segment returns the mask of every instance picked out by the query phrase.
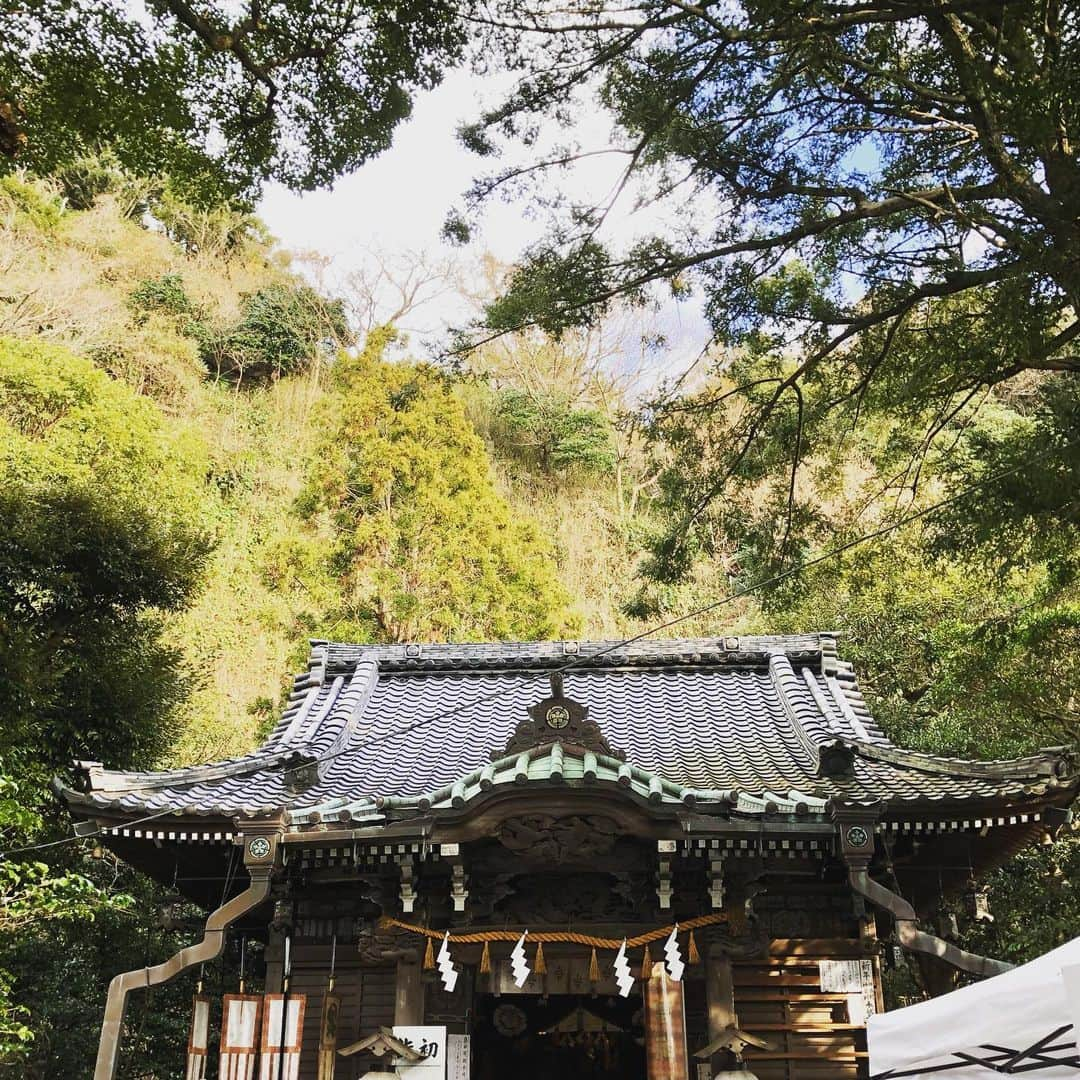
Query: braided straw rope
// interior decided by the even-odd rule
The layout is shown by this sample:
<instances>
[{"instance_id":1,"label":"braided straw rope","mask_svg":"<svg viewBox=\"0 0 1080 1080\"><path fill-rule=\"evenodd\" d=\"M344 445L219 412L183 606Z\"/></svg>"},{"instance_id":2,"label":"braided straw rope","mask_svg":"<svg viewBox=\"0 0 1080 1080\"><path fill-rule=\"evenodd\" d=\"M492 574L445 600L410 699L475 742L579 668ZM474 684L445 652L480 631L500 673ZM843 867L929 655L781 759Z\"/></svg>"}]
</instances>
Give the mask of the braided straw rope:
<instances>
[{"instance_id":1,"label":"braided straw rope","mask_svg":"<svg viewBox=\"0 0 1080 1080\"><path fill-rule=\"evenodd\" d=\"M691 931L697 928L727 921L727 915L722 912L715 912L686 920L677 924L670 924L626 939L627 947L635 947L668 937L677 926L679 931ZM623 943L623 939L603 938L570 931L528 932L528 939L539 943L562 942L607 949L618 949ZM449 934L449 942L455 944L474 944L495 941L515 942L521 935L521 931L509 930L495 930L464 934ZM386 929L395 928L441 941L446 936L445 932L404 922L384 915L380 920L380 927Z\"/></svg>"}]
</instances>

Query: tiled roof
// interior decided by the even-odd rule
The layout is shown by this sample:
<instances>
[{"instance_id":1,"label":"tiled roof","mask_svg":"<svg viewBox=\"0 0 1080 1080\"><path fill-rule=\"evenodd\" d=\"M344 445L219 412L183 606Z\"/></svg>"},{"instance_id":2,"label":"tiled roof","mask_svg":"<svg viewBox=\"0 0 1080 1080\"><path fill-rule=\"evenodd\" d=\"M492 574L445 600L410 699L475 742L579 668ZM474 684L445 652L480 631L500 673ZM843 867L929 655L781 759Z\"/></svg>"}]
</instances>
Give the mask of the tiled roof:
<instances>
[{"instance_id":1,"label":"tiled roof","mask_svg":"<svg viewBox=\"0 0 1080 1080\"><path fill-rule=\"evenodd\" d=\"M388 810L419 813L459 808L503 784L562 783L620 787L642 800L663 804L718 804L740 813L820 811L831 797L859 803L888 802L891 808L948 813L981 801L1022 801L1073 788L1077 779L1065 757L1051 750L1024 759L990 762L937 758L902 750L886 739L866 707L850 666L838 660L832 635L595 643L553 642L529 644L369 646L315 642L307 671L297 678L288 706L267 743L245 758L161 773L119 773L85 762L88 793L64 792L72 805L145 815L168 808L187 815L232 816L288 809L295 825L326 819L365 820ZM551 741L522 755L506 751L507 742L532 707L550 694L549 675L561 669L565 696L585 706L616 756Z\"/></svg>"}]
</instances>

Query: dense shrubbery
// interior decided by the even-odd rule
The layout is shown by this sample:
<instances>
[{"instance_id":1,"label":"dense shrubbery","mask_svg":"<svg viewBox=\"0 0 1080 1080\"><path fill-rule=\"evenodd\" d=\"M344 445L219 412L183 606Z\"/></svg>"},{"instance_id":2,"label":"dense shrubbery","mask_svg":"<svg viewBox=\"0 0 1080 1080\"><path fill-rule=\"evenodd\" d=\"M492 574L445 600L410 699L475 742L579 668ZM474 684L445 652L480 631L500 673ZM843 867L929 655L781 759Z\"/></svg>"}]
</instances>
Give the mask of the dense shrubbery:
<instances>
[{"instance_id":1,"label":"dense shrubbery","mask_svg":"<svg viewBox=\"0 0 1080 1080\"><path fill-rule=\"evenodd\" d=\"M611 422L598 408L577 406L564 396L548 391L535 392L507 387L495 393L494 416L491 433L497 449L520 460L529 467L547 474L595 475L610 472L616 462L617 454Z\"/></svg>"},{"instance_id":2,"label":"dense shrubbery","mask_svg":"<svg viewBox=\"0 0 1080 1080\"><path fill-rule=\"evenodd\" d=\"M330 360L338 350L351 342L352 336L341 301L328 301L309 287L301 285L274 285L243 297L241 316L236 322L200 336L200 353L207 368L217 376L241 380L259 380L300 373L324 360Z\"/></svg>"},{"instance_id":3,"label":"dense shrubbery","mask_svg":"<svg viewBox=\"0 0 1080 1080\"><path fill-rule=\"evenodd\" d=\"M131 763L151 761L169 742L171 707L181 696L176 652L162 642L162 612L181 609L200 583L200 570L211 547L213 524L204 486L209 460L196 435L167 422L151 403L60 347L0 340L0 638L0 708L5 718L0 737L0 753L8 764L61 770L76 756Z\"/></svg>"},{"instance_id":4,"label":"dense shrubbery","mask_svg":"<svg viewBox=\"0 0 1080 1080\"><path fill-rule=\"evenodd\" d=\"M45 794L50 775L65 771L73 758L96 759L134 768L150 765L176 736L175 709L186 695L180 652L165 640L166 613L181 609L195 593L212 544L213 510L205 489L208 458L197 437L164 419L153 404L62 347L0 339L0 715L0 837L9 849L49 836L49 818L56 812ZM0 861L0 952L6 959L0 974L0 1064L20 1054L46 1021L7 999L8 988L21 994L46 935L67 941L67 931L127 902L106 877L96 883L76 851L63 848L47 864L30 855Z\"/></svg>"},{"instance_id":5,"label":"dense shrubbery","mask_svg":"<svg viewBox=\"0 0 1080 1080\"><path fill-rule=\"evenodd\" d=\"M325 299L308 286L297 284L274 284L241 297L241 316L233 322L216 325L206 308L190 299L180 275L171 273L140 282L129 297L137 321L144 322L153 312L170 318L180 333L196 340L202 362L215 377L251 382L297 374L331 357L353 339L341 301Z\"/></svg>"}]
</instances>

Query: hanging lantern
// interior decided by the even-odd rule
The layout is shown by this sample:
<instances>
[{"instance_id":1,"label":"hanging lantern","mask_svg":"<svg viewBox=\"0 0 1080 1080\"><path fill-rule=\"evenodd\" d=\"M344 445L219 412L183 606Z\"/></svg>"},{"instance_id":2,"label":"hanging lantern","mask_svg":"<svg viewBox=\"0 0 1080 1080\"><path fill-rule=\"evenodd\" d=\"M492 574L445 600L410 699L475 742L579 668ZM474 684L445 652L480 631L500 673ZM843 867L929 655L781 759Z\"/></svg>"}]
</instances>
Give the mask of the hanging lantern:
<instances>
[{"instance_id":1,"label":"hanging lantern","mask_svg":"<svg viewBox=\"0 0 1080 1080\"><path fill-rule=\"evenodd\" d=\"M994 917L990 910L989 899L989 889L985 886L978 886L972 881L965 895L966 908L968 915L977 922L994 922Z\"/></svg>"}]
</instances>

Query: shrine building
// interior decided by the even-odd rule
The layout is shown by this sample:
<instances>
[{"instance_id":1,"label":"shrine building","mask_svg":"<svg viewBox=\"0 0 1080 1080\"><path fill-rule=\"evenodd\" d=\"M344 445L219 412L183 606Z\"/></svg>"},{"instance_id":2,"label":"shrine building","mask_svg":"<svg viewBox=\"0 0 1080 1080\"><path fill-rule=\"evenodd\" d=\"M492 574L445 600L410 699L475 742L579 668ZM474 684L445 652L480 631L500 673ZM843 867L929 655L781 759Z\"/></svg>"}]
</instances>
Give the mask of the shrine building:
<instances>
[{"instance_id":1,"label":"shrine building","mask_svg":"<svg viewBox=\"0 0 1080 1080\"><path fill-rule=\"evenodd\" d=\"M266 944L246 986L196 996L185 1076L244 1080L356 1080L368 1074L431 1080L605 1080L711 1080L718 1075L773 1080L839 1080L867 1076L865 1023L882 1003L882 958L906 955L928 985L951 985L949 972L990 977L1008 965L965 952L939 933L942 900L968 896L977 911L985 905L977 883L990 869L1064 825L1080 784L1076 762L1058 747L1016 760L981 761L930 756L896 747L875 722L831 634L634 642L368 646L317 642L268 741L245 757L164 772L122 772L80 761L76 787L59 784L77 828L209 913L196 942L163 964L116 975L108 993L95 1080L112 1080L125 1039L124 1008L129 994L177 977L191 981L240 937Z\"/></svg>"}]
</instances>

